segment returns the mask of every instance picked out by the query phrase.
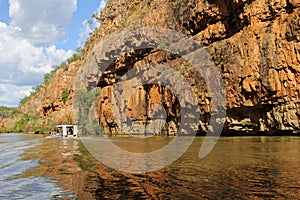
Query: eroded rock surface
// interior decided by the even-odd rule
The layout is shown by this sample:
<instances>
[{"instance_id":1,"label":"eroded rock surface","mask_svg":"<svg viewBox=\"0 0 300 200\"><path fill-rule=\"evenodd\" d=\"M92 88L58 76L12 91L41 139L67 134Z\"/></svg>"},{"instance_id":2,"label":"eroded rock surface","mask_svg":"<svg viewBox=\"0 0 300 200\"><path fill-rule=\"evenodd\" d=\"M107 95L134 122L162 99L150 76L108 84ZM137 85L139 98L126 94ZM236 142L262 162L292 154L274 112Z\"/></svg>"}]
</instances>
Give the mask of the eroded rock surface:
<instances>
[{"instance_id":1,"label":"eroded rock surface","mask_svg":"<svg viewBox=\"0 0 300 200\"><path fill-rule=\"evenodd\" d=\"M96 45L102 42L107 36L116 32L150 26L159 29L166 28L182 32L199 42L208 52L222 74L227 96L227 111L223 133L295 133L299 132L300 103L299 99L300 41L300 0L286 1L273 0L269 1L241 0L227 1L223 0L209 1L159 1L129 1L109 1L101 16L101 26L87 42L87 47L92 54L87 54L83 68L92 68L90 60L97 57ZM98 82L97 78L93 80L100 87L101 93L99 103L100 122L106 126L115 126L114 120L112 99L111 92L115 90L115 83L127 72L132 69L148 63L163 64L170 66L184 74L196 91L201 115L199 125L199 133L208 131L211 114L211 96L202 78L198 76L193 76L194 72L186 65L182 59L166 51L149 50L142 52L133 52L120 58L106 71L102 74L103 80ZM178 102L172 100L172 95L161 87L155 85L138 88L128 103L129 115L133 121L145 124L150 115L148 111L151 105L161 103L168 117L167 123L173 123L178 128ZM120 98L125 98L127 89L121 91ZM135 70L138 77L139 70Z\"/></svg>"},{"instance_id":2,"label":"eroded rock surface","mask_svg":"<svg viewBox=\"0 0 300 200\"><path fill-rule=\"evenodd\" d=\"M166 123L158 126L167 134L175 134L180 124L180 108L178 100L168 88L154 84L136 88L126 105L112 102L113 97L111 91L115 91L116 84L124 74L131 70L135 70L136 75L141 74L144 65L167 65L178 71L185 76L194 90L197 97L200 119L197 127L199 133L206 133L213 113L211 92L208 88L204 78L198 73L181 57L173 53L155 49L144 49L128 52L116 58L106 70L101 71L105 64L104 60L111 61L109 55L118 53L106 52L101 51L101 44L107 37L125 30L135 30L142 27L153 27L160 31L165 28L181 32L192 38L204 47L216 65L222 77L226 95L226 118L217 120L225 121L224 134L237 133L241 134L272 133L299 133L300 103L300 4L300 0L271 0L267 1L255 0L166 0L113 0L108 2L100 17L101 27L96 30L87 41L83 60L78 65L79 71L70 69L70 73L64 72L27 104L20 107L23 112L41 112L41 117L50 116L57 118L61 117L61 121L66 118L66 113L71 113L73 89L97 87L100 92L99 98L89 110L89 116L103 125L104 132L108 134L126 134L122 128L116 126L117 120L113 110L115 105L135 123L145 127L153 115L158 112L157 120L167 118ZM64 105L61 101L61 91L65 87L69 88L70 97ZM115 95L121 98L127 97L126 88ZM142 46L138 40L131 41L131 45ZM132 76L130 81L134 81L136 76ZM79 119L76 115L75 121ZM77 76L74 82L75 73Z\"/></svg>"}]
</instances>

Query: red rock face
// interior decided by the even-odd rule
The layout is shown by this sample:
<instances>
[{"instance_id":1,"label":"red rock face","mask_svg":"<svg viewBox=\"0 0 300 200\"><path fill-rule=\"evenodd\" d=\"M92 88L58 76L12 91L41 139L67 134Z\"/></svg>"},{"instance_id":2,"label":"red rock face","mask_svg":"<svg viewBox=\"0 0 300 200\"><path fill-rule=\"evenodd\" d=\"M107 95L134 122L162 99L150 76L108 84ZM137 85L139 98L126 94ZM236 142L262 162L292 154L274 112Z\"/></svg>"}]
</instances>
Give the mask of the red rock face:
<instances>
[{"instance_id":1,"label":"red rock face","mask_svg":"<svg viewBox=\"0 0 300 200\"><path fill-rule=\"evenodd\" d=\"M139 1L113 0L108 2L100 17L101 27L95 31L87 41L85 51L82 67L77 73L77 65L64 72L58 72L49 85L42 88L41 92L27 104L19 107L21 111L34 113L41 112L41 117L48 116L63 121L71 112L73 89L89 83L98 84L101 95L95 109L97 109L99 120L107 129L106 133L109 133L109 124L114 124L113 106L111 102L111 93L117 80L125 73L146 63L166 64L181 72L188 79L197 95L201 114L199 125L200 132L206 133L211 115L211 96L202 77L190 70L184 60L167 52L155 50L145 50L145 52L134 52L119 57L115 63L103 74L102 80L98 80L96 73L91 66L98 55L94 48L109 35L120 31L146 27L167 28L181 32L191 37L203 45L217 66L222 75L225 86L227 98L227 112L225 122L224 133L280 133L284 132L293 133L299 132L300 100L300 0L272 0L268 1L254 0L189 0L185 1L145 0ZM165 89L155 85L147 88L140 88L132 95L128 104L129 116L135 121L145 123L151 115L149 109L154 104L162 103L167 115L172 116L166 124L178 127L178 106L170 93ZM61 95L63 88L69 88L70 97L64 105L61 100ZM88 78L85 74L74 83L75 73L80 75L84 68L88 74ZM120 96L125 95L126 91L122 91Z\"/></svg>"},{"instance_id":2,"label":"red rock face","mask_svg":"<svg viewBox=\"0 0 300 200\"><path fill-rule=\"evenodd\" d=\"M75 76L80 66L80 63L73 63L66 69L60 69L55 72L53 77L47 84L42 86L38 93L37 93L31 97L30 101L26 102L26 103L19 106L18 109L24 113L32 115L39 115L40 119L38 120L37 125L45 128L47 121L53 121L53 125L57 124L61 124L72 123L72 108L73 98L74 88L73 90ZM66 96L64 101L63 99L63 92Z\"/></svg>"},{"instance_id":3,"label":"red rock face","mask_svg":"<svg viewBox=\"0 0 300 200\"><path fill-rule=\"evenodd\" d=\"M102 27L98 32L100 36L104 36L113 30L147 26L164 27L180 31L198 40L207 50L223 75L227 96L227 114L224 132L228 133L235 132L242 132L247 133L287 131L295 132L299 131L299 94L300 90L299 67L300 34L299 1L223 1L217 1L175 1L171 2L159 1L149 1L130 2L136 6L129 4L125 5L125 1L112 1L102 13ZM200 126L204 132L208 126L210 112L209 105L209 93L200 90L199 100L202 112ZM163 52L155 52L148 55L147 62L161 63ZM161 99L150 90L146 92L149 97L146 104L151 104L151 99ZM139 111L143 114L140 107L132 108L132 113ZM120 65L130 65L117 63L116 68ZM136 12L144 13L137 16ZM204 86L199 83L198 88ZM170 65L171 61L165 62ZM199 79L194 82L200 83Z\"/></svg>"}]
</instances>

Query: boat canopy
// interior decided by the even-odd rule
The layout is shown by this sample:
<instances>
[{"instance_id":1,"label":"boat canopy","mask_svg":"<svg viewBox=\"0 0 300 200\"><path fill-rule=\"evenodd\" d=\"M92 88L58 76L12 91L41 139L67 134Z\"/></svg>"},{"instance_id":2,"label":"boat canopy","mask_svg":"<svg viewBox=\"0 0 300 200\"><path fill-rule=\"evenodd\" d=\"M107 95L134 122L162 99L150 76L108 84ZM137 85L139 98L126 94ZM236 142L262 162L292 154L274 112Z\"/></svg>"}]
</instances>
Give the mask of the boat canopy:
<instances>
[{"instance_id":1,"label":"boat canopy","mask_svg":"<svg viewBox=\"0 0 300 200\"><path fill-rule=\"evenodd\" d=\"M78 129L77 125L58 125L54 127L57 129L61 129L62 131L62 136L67 137L69 135L78 136Z\"/></svg>"}]
</instances>

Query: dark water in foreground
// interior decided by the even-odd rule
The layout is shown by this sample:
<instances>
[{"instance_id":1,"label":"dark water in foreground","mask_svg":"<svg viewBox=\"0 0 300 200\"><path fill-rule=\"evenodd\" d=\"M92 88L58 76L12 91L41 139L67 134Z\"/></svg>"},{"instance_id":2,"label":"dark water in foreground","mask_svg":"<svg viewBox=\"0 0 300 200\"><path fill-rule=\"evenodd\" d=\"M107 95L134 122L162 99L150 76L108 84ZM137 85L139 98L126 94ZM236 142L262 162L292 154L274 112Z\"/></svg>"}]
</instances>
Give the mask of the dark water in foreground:
<instances>
[{"instance_id":1,"label":"dark water in foreground","mask_svg":"<svg viewBox=\"0 0 300 200\"><path fill-rule=\"evenodd\" d=\"M0 135L0 199L75 199L75 195L81 199L235 199L300 199L300 137L278 137L221 137L212 152L205 159L199 159L198 154L203 138L197 138L187 152L178 160L169 166L161 170L144 174L133 174L117 171L94 161L85 149L79 140L55 139L40 139L33 136L19 135ZM143 152L145 147L149 144L149 140L132 139L126 138L112 138L113 143L132 152ZM151 144L159 145L168 143L172 138L157 137L150 139ZM34 171L29 173L30 169Z\"/></svg>"}]
</instances>

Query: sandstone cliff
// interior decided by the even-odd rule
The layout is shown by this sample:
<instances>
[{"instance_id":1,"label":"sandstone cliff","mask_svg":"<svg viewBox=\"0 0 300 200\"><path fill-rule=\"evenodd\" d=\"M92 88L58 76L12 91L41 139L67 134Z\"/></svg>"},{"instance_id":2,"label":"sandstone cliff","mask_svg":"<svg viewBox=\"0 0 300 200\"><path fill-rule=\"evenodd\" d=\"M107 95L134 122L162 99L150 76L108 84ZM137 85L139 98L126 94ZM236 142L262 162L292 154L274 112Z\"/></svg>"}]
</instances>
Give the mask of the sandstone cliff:
<instances>
[{"instance_id":1,"label":"sandstone cliff","mask_svg":"<svg viewBox=\"0 0 300 200\"><path fill-rule=\"evenodd\" d=\"M37 131L37 126L40 132L50 132L52 128L56 125L61 124L73 124L72 117L72 106L74 90L73 86L75 76L78 70L80 65L79 61L70 64L62 68L58 68L53 74L50 80L42 84L37 92L31 95L28 100L24 103L18 106L18 110L25 114L32 116L25 124L22 131L25 132L32 132ZM32 118L36 119L30 120Z\"/></svg>"},{"instance_id":2,"label":"sandstone cliff","mask_svg":"<svg viewBox=\"0 0 300 200\"><path fill-rule=\"evenodd\" d=\"M244 0L228 1L221 0L211 1L198 1L194 0L186 1L161 1L157 0L147 1L132 1L110 1L101 15L101 26L88 41L86 58L83 64L83 71L87 68L92 68L96 64L93 59L101 59L101 54L97 45L109 35L116 32L144 27L166 28L182 32L196 40L208 51L221 73L225 85L227 97L227 109L225 122L224 133L295 133L299 132L299 119L300 115L299 98L300 43L300 2L296 0L286 1L275 0L267 1ZM100 99L98 103L98 109L100 116L100 121L103 125L115 127L112 100L111 90L115 90L114 85L126 71L136 68L146 63L154 63L165 64L183 72L188 79L194 79L195 88L201 88L198 100L201 112L199 127L200 132L207 132L211 115L211 94L205 90L205 84L199 75L192 77L192 73L184 69L184 60L160 50L147 50L134 52L117 59L102 75L102 80L88 80L86 85L96 81L101 91ZM128 103L129 116L136 122L146 125L147 121L151 117L148 111L152 104L161 103L166 110L168 118L168 130L173 126L178 127L178 106L171 94L166 89L156 85L139 88L138 92L134 93ZM119 95L120 99L126 97L126 91ZM85 82L84 77L78 79ZM94 74L90 70L88 74Z\"/></svg>"},{"instance_id":3,"label":"sandstone cliff","mask_svg":"<svg viewBox=\"0 0 300 200\"><path fill-rule=\"evenodd\" d=\"M121 133L120 127L116 126L116 118L113 113L112 92L116 83L128 70L136 69L136 73L140 73L140 66L151 63L171 66L185 76L196 91L201 115L198 126L199 133L204 133L208 130L211 117L211 95L207 88L203 77L191 70L189 64L181 57L172 53L156 49L144 49L131 52L119 56L99 77L99 72L94 71L97 61L102 59L101 48L101 42L111 34L127 30L134 30L140 27L154 27L158 29L168 28L185 34L197 41L204 47L211 57L222 75L227 97L225 125L223 130L224 134L237 133L241 134L272 133L300 133L300 33L300 0L294 0L168 0L110 0L107 4L100 17L101 27L94 31L85 46L85 52L81 61L64 72L58 72L49 85L45 87L26 104L18 108L24 112L40 113L41 118L49 117L59 122L65 122L73 114L71 109L73 92L76 88L87 87L91 85L97 86L100 93L99 99L88 108L89 116L96 116L106 134ZM154 109L154 112L164 108L167 122L162 128L165 134L174 134L180 124L179 102L168 88L155 84L138 88L132 95L127 106L122 105L121 109L128 109L128 114L134 123L145 126L151 118L151 111L152 105L163 105ZM64 88L68 88L69 98L64 104L61 100L61 93ZM126 97L126 90L117 95L121 98ZM88 72L89 77L85 76L82 72ZM77 72L76 83L74 76ZM75 121L79 120L76 115Z\"/></svg>"}]
</instances>

